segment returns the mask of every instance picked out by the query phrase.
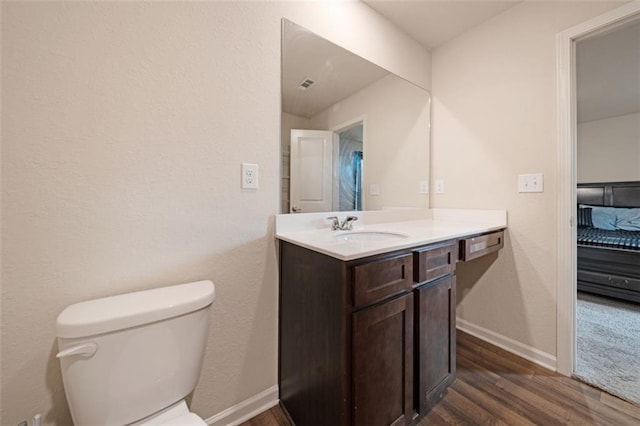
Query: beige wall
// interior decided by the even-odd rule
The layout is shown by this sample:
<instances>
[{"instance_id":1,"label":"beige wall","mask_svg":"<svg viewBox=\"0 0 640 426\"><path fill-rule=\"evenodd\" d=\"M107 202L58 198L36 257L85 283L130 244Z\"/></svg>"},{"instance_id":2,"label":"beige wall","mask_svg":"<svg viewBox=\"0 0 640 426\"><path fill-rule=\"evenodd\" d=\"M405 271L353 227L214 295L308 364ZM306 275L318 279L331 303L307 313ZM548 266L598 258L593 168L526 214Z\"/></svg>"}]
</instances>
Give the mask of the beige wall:
<instances>
[{"instance_id":1,"label":"beige wall","mask_svg":"<svg viewBox=\"0 0 640 426\"><path fill-rule=\"evenodd\" d=\"M277 270L271 216L279 212L280 173L280 18L288 18L425 87L429 86L430 55L361 3L314 2L82 3L66 2L2 3L2 379L2 408L0 424L11 425L42 412L45 424L68 425L70 420L56 358L55 318L65 306L81 300L200 279L213 279L217 291L204 367L191 406L205 418L277 384ZM260 164L260 190L240 191L240 163L244 161Z\"/></svg>"},{"instance_id":2,"label":"beige wall","mask_svg":"<svg viewBox=\"0 0 640 426\"><path fill-rule=\"evenodd\" d=\"M411 207L428 208L428 195L419 193L420 181L429 179L429 122L430 118L429 93L394 75L388 75L364 89L315 115L311 119L312 127L318 129L333 129L347 122L360 118L364 118L364 205L367 210L397 207ZM380 188L380 196L371 196L367 185L377 183Z\"/></svg>"},{"instance_id":3,"label":"beige wall","mask_svg":"<svg viewBox=\"0 0 640 426\"><path fill-rule=\"evenodd\" d=\"M432 207L496 208L508 210L509 228L504 249L499 255L467 264L459 264L458 315L466 321L551 355L556 354L556 289L556 261L556 52L556 33L618 6L611 2L526 2L517 5L433 51L432 86L433 103L432 179L444 179L446 194L432 196ZM544 193L517 194L517 174L544 172Z\"/></svg>"},{"instance_id":4,"label":"beige wall","mask_svg":"<svg viewBox=\"0 0 640 426\"><path fill-rule=\"evenodd\" d=\"M601 182L632 181L640 180L640 114L635 113L582 123L577 125L577 179L578 183Z\"/></svg>"}]
</instances>

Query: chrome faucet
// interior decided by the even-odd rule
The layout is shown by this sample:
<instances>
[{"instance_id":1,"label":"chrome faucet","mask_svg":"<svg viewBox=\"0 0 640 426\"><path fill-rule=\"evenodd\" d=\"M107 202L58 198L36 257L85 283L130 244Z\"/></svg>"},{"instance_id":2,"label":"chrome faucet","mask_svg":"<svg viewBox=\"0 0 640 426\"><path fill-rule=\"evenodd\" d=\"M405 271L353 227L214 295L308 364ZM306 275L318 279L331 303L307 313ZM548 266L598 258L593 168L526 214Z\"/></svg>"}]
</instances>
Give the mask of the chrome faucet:
<instances>
[{"instance_id":1,"label":"chrome faucet","mask_svg":"<svg viewBox=\"0 0 640 426\"><path fill-rule=\"evenodd\" d=\"M335 231L336 230L351 230L354 221L359 219L355 216L347 216L341 223L337 216L331 216L326 219L333 221L331 223L331 229Z\"/></svg>"}]
</instances>

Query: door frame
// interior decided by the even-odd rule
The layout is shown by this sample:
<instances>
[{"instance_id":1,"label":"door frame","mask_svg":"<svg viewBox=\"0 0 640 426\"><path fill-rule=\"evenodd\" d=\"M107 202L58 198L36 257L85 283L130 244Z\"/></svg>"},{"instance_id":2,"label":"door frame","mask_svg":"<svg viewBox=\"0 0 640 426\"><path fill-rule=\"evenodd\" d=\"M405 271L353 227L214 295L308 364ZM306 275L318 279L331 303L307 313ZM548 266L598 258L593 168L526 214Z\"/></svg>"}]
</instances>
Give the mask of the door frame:
<instances>
[{"instance_id":1,"label":"door frame","mask_svg":"<svg viewBox=\"0 0 640 426\"><path fill-rule=\"evenodd\" d=\"M602 31L640 18L640 1L636 0L557 34L556 39L557 67L557 136L558 140L557 157L558 164L557 262L556 274L557 294L556 368L559 373L570 376L574 373L576 356L576 321L577 277L576 232L575 224L576 210L576 147L577 131L575 45L576 41L585 39Z\"/></svg>"}]
</instances>

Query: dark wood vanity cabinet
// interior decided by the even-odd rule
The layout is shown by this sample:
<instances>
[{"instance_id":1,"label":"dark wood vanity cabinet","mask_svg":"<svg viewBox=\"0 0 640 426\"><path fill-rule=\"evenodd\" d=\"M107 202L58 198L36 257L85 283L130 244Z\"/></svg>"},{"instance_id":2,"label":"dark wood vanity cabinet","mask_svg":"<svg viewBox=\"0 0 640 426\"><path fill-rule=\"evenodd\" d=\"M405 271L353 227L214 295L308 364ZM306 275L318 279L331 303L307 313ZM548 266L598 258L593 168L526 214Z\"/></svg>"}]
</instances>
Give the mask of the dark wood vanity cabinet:
<instances>
[{"instance_id":1,"label":"dark wood vanity cabinet","mask_svg":"<svg viewBox=\"0 0 640 426\"><path fill-rule=\"evenodd\" d=\"M280 247L280 308L279 373L280 400L285 410L296 425L410 425L418 413L426 413L438 400L455 375L455 312L455 280L454 276L457 248L455 241L399 251L345 262L281 240Z\"/></svg>"},{"instance_id":2,"label":"dark wood vanity cabinet","mask_svg":"<svg viewBox=\"0 0 640 426\"><path fill-rule=\"evenodd\" d=\"M413 283L413 259L411 253L402 253L354 264L351 268L347 266L347 276L351 277L344 283L352 289L353 303L351 346L352 350L352 424L365 426L399 424L408 424L413 416L413 356L414 352L413 335L413 296L410 291Z\"/></svg>"},{"instance_id":3,"label":"dark wood vanity cabinet","mask_svg":"<svg viewBox=\"0 0 640 426\"><path fill-rule=\"evenodd\" d=\"M456 362L455 358L456 348L456 334L455 311L456 306L455 289L455 275L449 275L416 288L414 292L415 306L415 340L416 344L415 369L415 384L416 406L418 413L424 415L442 399L444 392L455 380Z\"/></svg>"},{"instance_id":4,"label":"dark wood vanity cabinet","mask_svg":"<svg viewBox=\"0 0 640 426\"><path fill-rule=\"evenodd\" d=\"M455 360L456 346L456 283L454 275L458 249L457 241L448 241L443 243L425 247L414 251L415 277L414 295L415 309L414 336L415 346L415 363L414 382L416 411L421 415L425 414L442 399L444 392L455 379L456 364Z\"/></svg>"},{"instance_id":5,"label":"dark wood vanity cabinet","mask_svg":"<svg viewBox=\"0 0 640 426\"><path fill-rule=\"evenodd\" d=\"M366 426L400 424L409 424L413 416L413 295L410 293L353 313L352 356L353 415L352 424Z\"/></svg>"},{"instance_id":6,"label":"dark wood vanity cabinet","mask_svg":"<svg viewBox=\"0 0 640 426\"><path fill-rule=\"evenodd\" d=\"M295 425L351 425L351 323L352 314L350 289L344 283L347 279L348 269L342 261L284 241L280 241L279 342L279 357L278 380L281 405Z\"/></svg>"}]
</instances>

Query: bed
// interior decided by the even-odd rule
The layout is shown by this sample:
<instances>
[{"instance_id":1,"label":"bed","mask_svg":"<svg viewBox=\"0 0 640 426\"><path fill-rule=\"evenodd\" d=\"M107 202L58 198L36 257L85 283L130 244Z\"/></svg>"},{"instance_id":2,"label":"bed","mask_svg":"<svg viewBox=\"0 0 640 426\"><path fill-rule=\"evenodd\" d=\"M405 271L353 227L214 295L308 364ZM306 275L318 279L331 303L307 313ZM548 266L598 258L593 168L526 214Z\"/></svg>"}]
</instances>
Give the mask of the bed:
<instances>
[{"instance_id":1,"label":"bed","mask_svg":"<svg viewBox=\"0 0 640 426\"><path fill-rule=\"evenodd\" d=\"M577 284L578 290L640 303L640 181L636 182L617 182L578 184L577 193L578 208L577 221Z\"/></svg>"}]
</instances>

